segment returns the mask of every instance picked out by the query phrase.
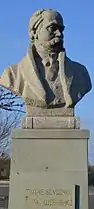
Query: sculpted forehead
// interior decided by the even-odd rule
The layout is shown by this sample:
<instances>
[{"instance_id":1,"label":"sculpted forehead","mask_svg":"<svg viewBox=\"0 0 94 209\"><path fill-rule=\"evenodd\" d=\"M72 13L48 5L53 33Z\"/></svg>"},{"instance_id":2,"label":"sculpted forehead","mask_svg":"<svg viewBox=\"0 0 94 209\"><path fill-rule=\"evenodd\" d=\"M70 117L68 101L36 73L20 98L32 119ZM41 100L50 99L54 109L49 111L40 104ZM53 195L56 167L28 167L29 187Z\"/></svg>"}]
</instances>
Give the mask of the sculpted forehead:
<instances>
[{"instance_id":1,"label":"sculpted forehead","mask_svg":"<svg viewBox=\"0 0 94 209\"><path fill-rule=\"evenodd\" d=\"M64 24L63 23L63 19L61 15L57 12L52 10L46 10L43 14L43 20L44 18L43 22L45 25L51 22L56 21L59 25L63 26Z\"/></svg>"}]
</instances>

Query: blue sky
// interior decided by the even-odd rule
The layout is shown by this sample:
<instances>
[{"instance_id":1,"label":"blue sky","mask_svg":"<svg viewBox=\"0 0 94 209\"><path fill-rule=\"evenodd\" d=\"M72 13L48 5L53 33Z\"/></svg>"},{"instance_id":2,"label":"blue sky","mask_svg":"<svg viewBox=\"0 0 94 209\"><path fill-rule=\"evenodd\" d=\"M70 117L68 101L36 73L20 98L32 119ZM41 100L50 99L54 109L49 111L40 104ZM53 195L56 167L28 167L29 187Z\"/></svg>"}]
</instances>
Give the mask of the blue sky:
<instances>
[{"instance_id":1,"label":"blue sky","mask_svg":"<svg viewBox=\"0 0 94 209\"><path fill-rule=\"evenodd\" d=\"M51 8L59 11L62 15L64 19L65 26L65 30L64 34L65 38L65 46L67 54L71 59L79 62L85 65L88 70L92 80L92 84L94 87L94 65L93 61L94 53L94 1L92 0L63 0L34 0L36 1L28 0L17 0L15 1L11 0L5 1L7 0L1 0L0 5L0 53L1 57L0 62L0 75L3 71L8 65L16 63L25 55L28 45L29 41L28 36L28 27L29 19L33 12L41 8ZM85 96L79 103L76 107L76 116L80 116L82 123L82 127L90 129L91 133L91 138L89 142L89 157L91 162L94 162L94 144L93 140L94 130L94 115L93 111L94 101L94 92L92 88L92 91Z\"/></svg>"}]
</instances>

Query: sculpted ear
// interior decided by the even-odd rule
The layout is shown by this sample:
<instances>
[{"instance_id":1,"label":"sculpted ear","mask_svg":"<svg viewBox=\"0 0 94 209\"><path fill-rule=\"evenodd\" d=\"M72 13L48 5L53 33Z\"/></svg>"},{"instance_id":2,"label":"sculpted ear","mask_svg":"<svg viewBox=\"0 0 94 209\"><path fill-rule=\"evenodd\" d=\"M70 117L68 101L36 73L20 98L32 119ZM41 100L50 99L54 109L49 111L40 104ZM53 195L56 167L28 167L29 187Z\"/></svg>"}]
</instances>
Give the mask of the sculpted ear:
<instances>
[{"instance_id":1,"label":"sculpted ear","mask_svg":"<svg viewBox=\"0 0 94 209\"><path fill-rule=\"evenodd\" d=\"M34 37L34 39L38 39L38 34L36 33Z\"/></svg>"},{"instance_id":2,"label":"sculpted ear","mask_svg":"<svg viewBox=\"0 0 94 209\"><path fill-rule=\"evenodd\" d=\"M32 40L34 40L34 32L31 30L29 30L29 38Z\"/></svg>"},{"instance_id":3,"label":"sculpted ear","mask_svg":"<svg viewBox=\"0 0 94 209\"><path fill-rule=\"evenodd\" d=\"M38 39L38 34L37 33L33 31L29 31L29 36L32 41L35 41L33 40Z\"/></svg>"}]
</instances>

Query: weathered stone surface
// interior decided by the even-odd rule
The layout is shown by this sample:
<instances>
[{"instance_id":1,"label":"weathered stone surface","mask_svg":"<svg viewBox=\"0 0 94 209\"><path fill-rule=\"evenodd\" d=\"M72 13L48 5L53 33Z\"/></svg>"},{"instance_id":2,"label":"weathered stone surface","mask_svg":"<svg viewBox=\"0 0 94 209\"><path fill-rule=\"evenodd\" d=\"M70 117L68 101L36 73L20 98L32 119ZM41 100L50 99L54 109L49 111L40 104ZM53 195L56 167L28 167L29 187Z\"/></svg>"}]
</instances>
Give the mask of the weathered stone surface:
<instances>
[{"instance_id":1,"label":"weathered stone surface","mask_svg":"<svg viewBox=\"0 0 94 209\"><path fill-rule=\"evenodd\" d=\"M51 117L55 116L59 116L57 117L62 116L74 116L74 108L51 108L49 109L32 107L31 105L27 105L26 108L27 117L28 116L33 116L31 117L36 116L53 116Z\"/></svg>"},{"instance_id":2,"label":"weathered stone surface","mask_svg":"<svg viewBox=\"0 0 94 209\"><path fill-rule=\"evenodd\" d=\"M13 139L14 138L20 139L19 138L23 140L24 139L26 139L28 133L28 139L36 139L34 138L40 139L38 138L43 139L48 139L46 138L57 139L58 141L58 137L60 139L65 139L69 141L70 139L70 142L73 138L73 140L80 139L89 139L90 135L88 130L70 129L14 129L12 135Z\"/></svg>"},{"instance_id":3,"label":"weathered stone surface","mask_svg":"<svg viewBox=\"0 0 94 209\"><path fill-rule=\"evenodd\" d=\"M65 108L74 107L79 100L91 89L91 83L90 78L86 69L84 66L76 62L71 61L67 56L63 44L63 38L64 24L61 15L57 12L50 9L47 10L43 9L38 11L31 17L29 27L29 33L32 45L30 43L29 47L28 52L24 58L16 65L12 65L5 70L0 80L0 84L9 89L18 95L22 96L26 104L26 105L30 105L33 107L38 107L45 108L49 112L48 108L60 108L60 107ZM54 110L52 114L56 115L56 110ZM61 113L61 109L59 110ZM70 117L70 110L69 115ZM67 113L68 116L68 110Z\"/></svg>"},{"instance_id":4,"label":"weathered stone surface","mask_svg":"<svg viewBox=\"0 0 94 209\"><path fill-rule=\"evenodd\" d=\"M80 127L80 119L77 117L25 117L24 119L23 117L22 124L22 128L29 129L47 129L53 128L57 129L55 128L66 129L79 129Z\"/></svg>"},{"instance_id":5,"label":"weathered stone surface","mask_svg":"<svg viewBox=\"0 0 94 209\"><path fill-rule=\"evenodd\" d=\"M42 188L40 187L36 189L37 188L30 188L29 191L26 189L26 195L27 199L26 203L26 207L27 209L31 208L30 209L34 208L38 209L38 208L42 209L42 208L46 209L48 207L53 207L53 209L56 209L56 207L61 209L65 209L69 208L67 209L76 208L74 207L75 205L75 194L76 196L75 191L75 186L70 186L69 188L65 186L66 187L60 188ZM32 206L30 208L30 201Z\"/></svg>"},{"instance_id":6,"label":"weathered stone surface","mask_svg":"<svg viewBox=\"0 0 94 209\"><path fill-rule=\"evenodd\" d=\"M11 163L10 188L9 209L40 209L44 208L53 209L57 208L64 209L73 209L78 207L73 207L73 202L71 201L72 206L70 207L69 197L68 195L70 192L70 201L71 199L73 190L73 186L78 185L80 188L79 197L76 196L77 200L80 205L80 209L88 209L88 181L87 162L88 156L87 149L89 133L87 130L77 130L63 129L65 130L55 129L51 130L51 129L23 129L19 130L14 130L13 135L12 143L13 151ZM55 205L52 206L53 202L48 201L49 191ZM73 194L73 201L77 203ZM61 203L59 207L58 203L61 198ZM58 189L58 197L53 195L57 193ZM59 195L64 192L66 196ZM35 194L35 198L33 198L33 194ZM40 201L42 202L42 206L40 205ZM48 204L46 206L43 204ZM63 204L65 204L65 208Z\"/></svg>"}]
</instances>

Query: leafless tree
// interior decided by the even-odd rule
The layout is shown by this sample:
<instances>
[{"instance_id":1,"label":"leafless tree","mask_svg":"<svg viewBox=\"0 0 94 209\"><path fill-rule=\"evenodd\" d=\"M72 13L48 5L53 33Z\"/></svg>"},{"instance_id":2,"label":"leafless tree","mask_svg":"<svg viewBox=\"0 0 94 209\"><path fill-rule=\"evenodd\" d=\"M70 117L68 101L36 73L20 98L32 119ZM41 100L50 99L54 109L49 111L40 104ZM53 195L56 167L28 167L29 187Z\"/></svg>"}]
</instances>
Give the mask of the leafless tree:
<instances>
[{"instance_id":1,"label":"leafless tree","mask_svg":"<svg viewBox=\"0 0 94 209\"><path fill-rule=\"evenodd\" d=\"M25 114L24 102L21 99L21 98L11 92L12 91L7 90L0 86L0 155L3 155L10 147L11 141L11 137L10 137L12 129L19 126L20 124L21 117Z\"/></svg>"}]
</instances>

